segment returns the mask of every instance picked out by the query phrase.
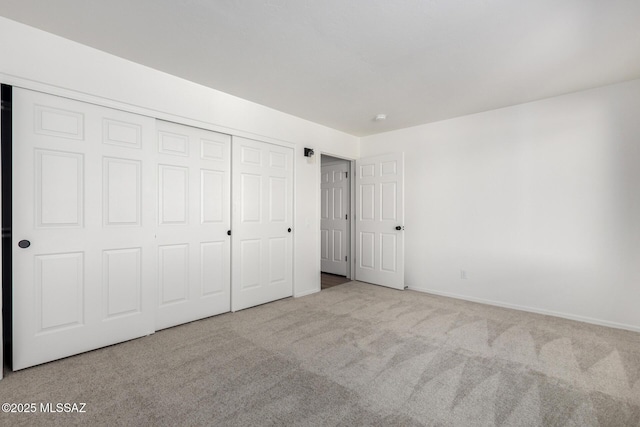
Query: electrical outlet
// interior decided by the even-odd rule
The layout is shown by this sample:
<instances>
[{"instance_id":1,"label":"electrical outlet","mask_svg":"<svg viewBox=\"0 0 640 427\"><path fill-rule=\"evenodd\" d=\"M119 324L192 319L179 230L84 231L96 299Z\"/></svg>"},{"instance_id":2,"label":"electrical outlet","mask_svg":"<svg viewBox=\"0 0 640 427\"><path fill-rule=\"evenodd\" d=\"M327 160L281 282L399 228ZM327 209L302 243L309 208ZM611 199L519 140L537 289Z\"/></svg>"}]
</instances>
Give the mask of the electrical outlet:
<instances>
[{"instance_id":1,"label":"electrical outlet","mask_svg":"<svg viewBox=\"0 0 640 427\"><path fill-rule=\"evenodd\" d=\"M460 277L461 279L465 279L469 278L467 276L467 271L465 270L460 270Z\"/></svg>"}]
</instances>

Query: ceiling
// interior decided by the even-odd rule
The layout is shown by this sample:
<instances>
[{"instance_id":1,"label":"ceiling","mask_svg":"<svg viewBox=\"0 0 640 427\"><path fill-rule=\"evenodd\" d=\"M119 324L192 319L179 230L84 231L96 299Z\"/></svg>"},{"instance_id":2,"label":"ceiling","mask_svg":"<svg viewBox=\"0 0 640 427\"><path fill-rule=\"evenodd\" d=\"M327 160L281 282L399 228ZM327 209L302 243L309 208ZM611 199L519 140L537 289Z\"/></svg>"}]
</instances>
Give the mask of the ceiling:
<instances>
[{"instance_id":1,"label":"ceiling","mask_svg":"<svg viewBox=\"0 0 640 427\"><path fill-rule=\"evenodd\" d=\"M541 99L640 77L640 0L209 0L0 0L0 15L171 74L355 135L363 136ZM378 113L386 113L387 120L378 122L373 119Z\"/></svg>"}]
</instances>

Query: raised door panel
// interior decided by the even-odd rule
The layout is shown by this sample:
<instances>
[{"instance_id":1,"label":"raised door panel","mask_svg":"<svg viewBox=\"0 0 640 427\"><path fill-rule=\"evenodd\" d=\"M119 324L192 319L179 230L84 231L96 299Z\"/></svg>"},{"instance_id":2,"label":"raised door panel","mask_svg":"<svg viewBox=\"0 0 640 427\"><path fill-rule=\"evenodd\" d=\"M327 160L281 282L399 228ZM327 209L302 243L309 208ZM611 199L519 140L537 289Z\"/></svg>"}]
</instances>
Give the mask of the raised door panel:
<instances>
[{"instance_id":1,"label":"raised door panel","mask_svg":"<svg viewBox=\"0 0 640 427\"><path fill-rule=\"evenodd\" d=\"M228 139L225 134L224 137L217 140L212 140L209 136L209 138L200 138L201 148L201 158L205 160L210 160L225 161L228 157Z\"/></svg>"},{"instance_id":2,"label":"raised door panel","mask_svg":"<svg viewBox=\"0 0 640 427\"><path fill-rule=\"evenodd\" d=\"M35 149L35 155L36 169L34 178L36 183L35 196L36 224L40 227L79 227L83 226L84 194L84 157L82 153L72 153Z\"/></svg>"},{"instance_id":3,"label":"raised door panel","mask_svg":"<svg viewBox=\"0 0 640 427\"><path fill-rule=\"evenodd\" d=\"M103 219L105 227L116 226L141 226L141 207L142 203L141 180L141 174L142 170L140 161L105 157L103 160Z\"/></svg>"},{"instance_id":4,"label":"raised door panel","mask_svg":"<svg viewBox=\"0 0 640 427\"><path fill-rule=\"evenodd\" d=\"M289 220L288 216L289 204L287 200L287 185L288 187L287 179L283 177L269 177L269 200L268 204L269 210L269 223L285 223Z\"/></svg>"},{"instance_id":5,"label":"raised door panel","mask_svg":"<svg viewBox=\"0 0 640 427\"><path fill-rule=\"evenodd\" d=\"M381 207L380 220L395 221L398 219L397 214L398 199L397 196L397 182L386 182L380 184L380 192L381 194L380 199Z\"/></svg>"},{"instance_id":6,"label":"raised door panel","mask_svg":"<svg viewBox=\"0 0 640 427\"><path fill-rule=\"evenodd\" d=\"M174 133L163 131L159 131L159 140L158 151L163 154L182 156L187 157L189 156L189 135Z\"/></svg>"},{"instance_id":7,"label":"raised door panel","mask_svg":"<svg viewBox=\"0 0 640 427\"><path fill-rule=\"evenodd\" d=\"M136 313L141 312L141 303L140 298L142 291L142 248L132 248L112 250L104 250L103 257L104 319L111 319Z\"/></svg>"},{"instance_id":8,"label":"raised door panel","mask_svg":"<svg viewBox=\"0 0 640 427\"><path fill-rule=\"evenodd\" d=\"M363 184L359 186L359 193L360 199L359 208L359 219L362 221L372 221L376 219L375 189L375 184Z\"/></svg>"},{"instance_id":9,"label":"raised door panel","mask_svg":"<svg viewBox=\"0 0 640 427\"><path fill-rule=\"evenodd\" d=\"M36 134L46 135L68 139L84 140L84 112L56 108L49 105L34 105L35 117L35 124L34 128ZM75 105L74 108L82 109L82 106Z\"/></svg>"},{"instance_id":10,"label":"raised door panel","mask_svg":"<svg viewBox=\"0 0 640 427\"><path fill-rule=\"evenodd\" d=\"M398 249L397 234L385 233L380 233L380 259L379 264L382 271L393 273L397 272L397 257Z\"/></svg>"},{"instance_id":11,"label":"raised door panel","mask_svg":"<svg viewBox=\"0 0 640 427\"><path fill-rule=\"evenodd\" d=\"M38 321L38 327L37 334L52 332L56 330L71 328L84 325L84 283L84 252L35 256L35 274L36 302Z\"/></svg>"},{"instance_id":12,"label":"raised door panel","mask_svg":"<svg viewBox=\"0 0 640 427\"><path fill-rule=\"evenodd\" d=\"M200 252L201 256L200 262L201 274L201 291L203 296L211 296L223 294L228 298L229 294L225 287L226 283L222 278L228 275L228 271L230 267L228 263L229 259L226 253L227 248L226 241L218 241L216 242L205 242L201 243L201 248Z\"/></svg>"},{"instance_id":13,"label":"raised door panel","mask_svg":"<svg viewBox=\"0 0 640 427\"><path fill-rule=\"evenodd\" d=\"M224 209L227 204L224 198L229 196L225 191L225 175L224 171L205 170L201 170L201 192L200 196L201 216L201 223L219 223L223 222L225 215Z\"/></svg>"},{"instance_id":14,"label":"raised door panel","mask_svg":"<svg viewBox=\"0 0 640 427\"><path fill-rule=\"evenodd\" d=\"M288 243L286 237L273 237L268 240L269 252L269 270L268 281L269 285L281 283L287 280L287 268L288 264L287 259L282 255L287 253L287 247Z\"/></svg>"},{"instance_id":15,"label":"raised door panel","mask_svg":"<svg viewBox=\"0 0 640 427\"><path fill-rule=\"evenodd\" d=\"M263 258L262 255L262 241L259 239L245 239L240 241L240 257L236 260L234 257L233 261L241 264L239 280L239 285L241 290L246 290L263 286L261 278Z\"/></svg>"},{"instance_id":16,"label":"raised door panel","mask_svg":"<svg viewBox=\"0 0 640 427\"><path fill-rule=\"evenodd\" d=\"M240 149L240 163L247 166L254 166L261 167L262 165L263 150L259 148L252 147L246 146L242 146Z\"/></svg>"},{"instance_id":17,"label":"raised door panel","mask_svg":"<svg viewBox=\"0 0 640 427\"><path fill-rule=\"evenodd\" d=\"M331 189L327 188L321 188L321 220L325 220L330 219L329 213L330 211L330 200Z\"/></svg>"},{"instance_id":18,"label":"raised door panel","mask_svg":"<svg viewBox=\"0 0 640 427\"><path fill-rule=\"evenodd\" d=\"M375 234L371 232L364 231L359 233L359 250L360 254L359 258L359 265L362 269L366 269L373 270L375 267Z\"/></svg>"},{"instance_id":19,"label":"raised door panel","mask_svg":"<svg viewBox=\"0 0 640 427\"><path fill-rule=\"evenodd\" d=\"M188 222L189 192L189 168L169 165L159 165L159 175L158 179L159 189L159 221L160 225L186 225Z\"/></svg>"},{"instance_id":20,"label":"raised door panel","mask_svg":"<svg viewBox=\"0 0 640 427\"><path fill-rule=\"evenodd\" d=\"M325 229L321 229L321 260L324 261L329 261L330 259L330 251L329 230Z\"/></svg>"},{"instance_id":21,"label":"raised door panel","mask_svg":"<svg viewBox=\"0 0 640 427\"><path fill-rule=\"evenodd\" d=\"M262 193L262 187L263 175L244 173L240 175L239 185L240 189L240 197L241 223L260 223L262 219L263 202Z\"/></svg>"},{"instance_id":22,"label":"raised door panel","mask_svg":"<svg viewBox=\"0 0 640 427\"><path fill-rule=\"evenodd\" d=\"M332 219L336 220L340 220L345 219L344 203L343 200L345 199L344 194L343 188L338 187L333 189L332 193L333 199L333 217Z\"/></svg>"},{"instance_id":23,"label":"raised door panel","mask_svg":"<svg viewBox=\"0 0 640 427\"><path fill-rule=\"evenodd\" d=\"M342 262L344 257L343 252L343 240L344 238L342 230L334 229L332 234L333 246L333 262Z\"/></svg>"},{"instance_id":24,"label":"raised door panel","mask_svg":"<svg viewBox=\"0 0 640 427\"><path fill-rule=\"evenodd\" d=\"M371 163L361 164L363 163L361 163L358 168L359 172L359 177L362 178L371 178L375 176L375 171L376 165Z\"/></svg>"},{"instance_id":25,"label":"raised door panel","mask_svg":"<svg viewBox=\"0 0 640 427\"><path fill-rule=\"evenodd\" d=\"M159 247L159 276L160 306L187 301L189 296L189 289L188 285L189 273L189 247L187 244L169 245Z\"/></svg>"},{"instance_id":26,"label":"raised door panel","mask_svg":"<svg viewBox=\"0 0 640 427\"><path fill-rule=\"evenodd\" d=\"M103 143L135 149L141 149L142 145L142 126L136 123L132 123L111 119L103 119Z\"/></svg>"}]
</instances>

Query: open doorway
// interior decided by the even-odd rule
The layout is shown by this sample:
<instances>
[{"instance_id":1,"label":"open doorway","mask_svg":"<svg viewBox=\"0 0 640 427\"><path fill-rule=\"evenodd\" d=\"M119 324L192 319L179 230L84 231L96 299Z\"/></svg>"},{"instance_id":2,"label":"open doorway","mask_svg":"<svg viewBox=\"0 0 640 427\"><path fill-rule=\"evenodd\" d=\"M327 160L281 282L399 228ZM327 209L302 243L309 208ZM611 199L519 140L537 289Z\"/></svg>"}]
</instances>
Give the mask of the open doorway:
<instances>
[{"instance_id":1,"label":"open doorway","mask_svg":"<svg viewBox=\"0 0 640 427\"><path fill-rule=\"evenodd\" d=\"M325 289L351 281L351 220L350 216L351 184L350 161L326 155L321 155L321 289Z\"/></svg>"}]
</instances>

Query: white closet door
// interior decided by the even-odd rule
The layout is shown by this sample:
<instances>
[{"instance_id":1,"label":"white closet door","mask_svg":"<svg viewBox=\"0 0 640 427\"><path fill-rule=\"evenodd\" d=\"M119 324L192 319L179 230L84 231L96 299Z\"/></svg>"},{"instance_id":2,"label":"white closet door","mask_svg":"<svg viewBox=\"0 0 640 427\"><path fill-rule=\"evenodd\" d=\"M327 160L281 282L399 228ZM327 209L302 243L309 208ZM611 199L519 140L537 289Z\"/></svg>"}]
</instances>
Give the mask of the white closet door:
<instances>
[{"instance_id":1,"label":"white closet door","mask_svg":"<svg viewBox=\"0 0 640 427\"><path fill-rule=\"evenodd\" d=\"M358 159L356 163L356 280L362 281L404 290L404 250L403 171L404 157L403 153L392 154Z\"/></svg>"},{"instance_id":2,"label":"white closet door","mask_svg":"<svg viewBox=\"0 0 640 427\"><path fill-rule=\"evenodd\" d=\"M347 271L348 207L348 181L347 177L348 165L346 161L341 163L321 167L321 271L323 272L346 276Z\"/></svg>"},{"instance_id":3,"label":"white closet door","mask_svg":"<svg viewBox=\"0 0 640 427\"><path fill-rule=\"evenodd\" d=\"M156 326L157 330L230 311L230 237L226 234L230 228L230 153L231 136L167 122L157 121L157 144L158 224L157 237L158 281L159 293Z\"/></svg>"},{"instance_id":4,"label":"white closet door","mask_svg":"<svg viewBox=\"0 0 640 427\"><path fill-rule=\"evenodd\" d=\"M243 138L233 137L233 195L232 248L232 310L235 311L283 298L293 295L292 277L293 209L293 149Z\"/></svg>"},{"instance_id":5,"label":"white closet door","mask_svg":"<svg viewBox=\"0 0 640 427\"><path fill-rule=\"evenodd\" d=\"M154 329L155 276L156 258L153 252L155 191L155 170L149 159L153 144L153 119L35 92L14 88L13 97L13 370L20 369L152 333Z\"/></svg>"}]
</instances>

